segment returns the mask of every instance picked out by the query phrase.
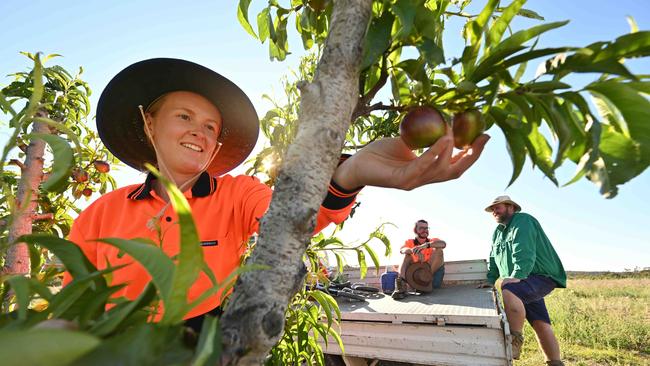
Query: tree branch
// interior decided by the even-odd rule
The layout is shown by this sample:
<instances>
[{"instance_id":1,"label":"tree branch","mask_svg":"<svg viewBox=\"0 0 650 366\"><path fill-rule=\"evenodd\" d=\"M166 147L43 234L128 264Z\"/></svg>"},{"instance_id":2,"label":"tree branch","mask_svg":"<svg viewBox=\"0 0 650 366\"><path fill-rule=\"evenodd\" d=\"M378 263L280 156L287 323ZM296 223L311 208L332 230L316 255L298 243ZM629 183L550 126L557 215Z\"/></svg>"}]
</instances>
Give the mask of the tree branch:
<instances>
[{"instance_id":1,"label":"tree branch","mask_svg":"<svg viewBox=\"0 0 650 366\"><path fill-rule=\"evenodd\" d=\"M14 165L18 166L21 170L21 172L23 172L28 168L20 160L16 159L10 159L8 163L8 165Z\"/></svg>"},{"instance_id":2,"label":"tree branch","mask_svg":"<svg viewBox=\"0 0 650 366\"><path fill-rule=\"evenodd\" d=\"M39 195L38 187L41 182L41 178L43 173L43 169L45 146L45 142L40 139L33 139L28 146L24 165L19 160L17 165L21 166L21 176L16 197L16 201L20 207L13 214L15 215L10 225L8 236L8 242L13 243L19 237L23 235L32 233L32 213L36 210L37 202ZM25 275L30 273L30 262L28 249L26 243L17 243L8 248L5 262L3 272L8 273ZM40 122L33 122L32 129L32 133L49 133L49 128L44 124ZM43 110L40 110L35 114L40 117L47 117L47 113Z\"/></svg>"},{"instance_id":3,"label":"tree branch","mask_svg":"<svg viewBox=\"0 0 650 366\"><path fill-rule=\"evenodd\" d=\"M51 213L38 214L35 213L31 215L32 220L35 221L41 221L52 220L54 219L54 215L55 214Z\"/></svg>"},{"instance_id":4,"label":"tree branch","mask_svg":"<svg viewBox=\"0 0 650 366\"><path fill-rule=\"evenodd\" d=\"M366 109L367 104L373 99L378 92L386 83L388 77L387 66L387 56L383 55L382 64L380 76L376 84L366 94L359 98L351 119L353 123L356 119L369 113Z\"/></svg>"},{"instance_id":5,"label":"tree branch","mask_svg":"<svg viewBox=\"0 0 650 366\"><path fill-rule=\"evenodd\" d=\"M290 300L303 284L306 269L302 259L314 230L316 214L327 192L328 183L336 167L353 111L358 99L358 83L363 41L371 13L371 0L340 0L334 2L330 31L313 82L301 86L301 100L298 132L294 141L289 147L279 174L270 206L262 220L257 244L248 262L264 266L269 269L247 272L239 277L229 304L221 320L224 351L221 363L228 365L259 365L283 333L286 309Z\"/></svg>"}]
</instances>

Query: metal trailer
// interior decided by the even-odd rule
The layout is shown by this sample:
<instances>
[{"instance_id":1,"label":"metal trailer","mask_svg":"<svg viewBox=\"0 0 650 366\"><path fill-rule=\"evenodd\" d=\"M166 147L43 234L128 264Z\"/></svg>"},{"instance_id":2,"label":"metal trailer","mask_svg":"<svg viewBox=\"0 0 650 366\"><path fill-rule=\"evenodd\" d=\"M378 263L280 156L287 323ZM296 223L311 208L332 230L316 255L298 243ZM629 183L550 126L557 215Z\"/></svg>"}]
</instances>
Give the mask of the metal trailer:
<instances>
[{"instance_id":1,"label":"metal trailer","mask_svg":"<svg viewBox=\"0 0 650 366\"><path fill-rule=\"evenodd\" d=\"M329 355L339 355L347 366L412 365L512 365L509 326L499 298L495 290L476 288L476 284L485 280L487 268L485 260L467 260L445 263L446 272L442 288L427 294L413 294L398 302L387 295L379 294L363 302L349 302L344 299L337 299L341 312L341 319L338 330L344 345L344 354L334 340L330 338L327 345L322 344L325 353ZM368 268L368 276L362 281L380 287L380 278L374 268ZM359 269L348 268L345 272L351 282L359 282ZM379 275L386 270L382 266Z\"/></svg>"}]
</instances>

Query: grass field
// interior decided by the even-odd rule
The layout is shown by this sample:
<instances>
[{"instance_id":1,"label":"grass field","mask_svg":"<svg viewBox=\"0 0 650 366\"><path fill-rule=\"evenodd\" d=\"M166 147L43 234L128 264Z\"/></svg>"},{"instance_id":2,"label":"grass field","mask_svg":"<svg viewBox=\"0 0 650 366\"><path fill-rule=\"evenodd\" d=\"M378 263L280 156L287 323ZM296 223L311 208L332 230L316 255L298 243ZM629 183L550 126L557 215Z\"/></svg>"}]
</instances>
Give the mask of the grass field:
<instances>
[{"instance_id":1,"label":"grass field","mask_svg":"<svg viewBox=\"0 0 650 366\"><path fill-rule=\"evenodd\" d=\"M567 365L650 365L650 279L646 276L613 279L606 276L571 276L566 289L556 289L546 300L556 335L560 343L563 359ZM544 365L544 360L531 327L526 324L525 331L525 342L521 359L515 362L515 366Z\"/></svg>"}]
</instances>

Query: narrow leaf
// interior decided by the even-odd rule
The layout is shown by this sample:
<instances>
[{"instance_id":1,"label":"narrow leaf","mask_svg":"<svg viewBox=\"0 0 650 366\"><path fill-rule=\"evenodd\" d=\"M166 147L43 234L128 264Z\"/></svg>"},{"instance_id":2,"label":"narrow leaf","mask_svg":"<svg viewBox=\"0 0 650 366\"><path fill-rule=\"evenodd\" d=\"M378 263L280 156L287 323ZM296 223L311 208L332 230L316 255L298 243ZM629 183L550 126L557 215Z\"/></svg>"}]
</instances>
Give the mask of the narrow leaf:
<instances>
[{"instance_id":1,"label":"narrow leaf","mask_svg":"<svg viewBox=\"0 0 650 366\"><path fill-rule=\"evenodd\" d=\"M523 44L533 38L547 31L563 26L569 22L567 21L562 21L560 22L555 22L532 27L528 29L516 32L511 36L507 38L494 47L490 49L490 52L485 54L472 74L468 75L469 79L475 82L481 81L475 78L474 73L481 75L483 71L482 69L489 68L503 60L507 57L525 48Z\"/></svg>"},{"instance_id":2,"label":"narrow leaf","mask_svg":"<svg viewBox=\"0 0 650 366\"><path fill-rule=\"evenodd\" d=\"M6 331L0 332L0 353L2 357L2 363L6 365L29 365L52 366L66 365L90 351L100 344L100 340L91 335L80 332L57 329L32 329L21 331Z\"/></svg>"},{"instance_id":3,"label":"narrow leaf","mask_svg":"<svg viewBox=\"0 0 650 366\"><path fill-rule=\"evenodd\" d=\"M66 140L56 135L37 133L31 133L30 137L44 140L51 148L53 155L53 162L50 175L47 181L42 183L42 188L48 191L55 192L59 192L66 188L70 174L74 164L73 151Z\"/></svg>"},{"instance_id":4,"label":"narrow leaf","mask_svg":"<svg viewBox=\"0 0 650 366\"><path fill-rule=\"evenodd\" d=\"M249 6L252 0L240 0L239 5L237 9L237 18L240 23L245 30L253 37L258 38L254 31L248 19L248 14Z\"/></svg>"},{"instance_id":5,"label":"narrow leaf","mask_svg":"<svg viewBox=\"0 0 650 366\"><path fill-rule=\"evenodd\" d=\"M366 35L366 38L364 44L364 50L362 58L361 69L362 70L374 64L388 48L390 44L392 25L395 19L391 13L386 12L380 17L372 20Z\"/></svg>"},{"instance_id":6,"label":"narrow leaf","mask_svg":"<svg viewBox=\"0 0 650 366\"><path fill-rule=\"evenodd\" d=\"M183 317L187 311L187 293L190 288L198 277L203 265L203 253L194 221L192 215L190 206L182 192L173 184L168 180L161 176L153 167L148 167L152 171L163 184L170 198L170 201L178 217L180 228L180 250L177 267L173 273L171 293L165 300L165 312L162 322L168 324L172 324L182 321Z\"/></svg>"},{"instance_id":7,"label":"narrow leaf","mask_svg":"<svg viewBox=\"0 0 650 366\"><path fill-rule=\"evenodd\" d=\"M526 2L526 0L513 0L510 4L502 13L500 17L496 20L490 29L486 38L486 46L489 46L493 44L496 44L500 41L503 34L512 20Z\"/></svg>"},{"instance_id":8,"label":"narrow leaf","mask_svg":"<svg viewBox=\"0 0 650 366\"><path fill-rule=\"evenodd\" d=\"M650 162L650 122L650 101L645 97L641 95L634 89L624 84L613 81L605 81L592 83L586 86L585 89L602 95L614 104L624 118L630 133L631 138L639 143L645 162Z\"/></svg>"},{"instance_id":9,"label":"narrow leaf","mask_svg":"<svg viewBox=\"0 0 650 366\"><path fill-rule=\"evenodd\" d=\"M171 259L158 247L146 241L135 239L130 240L115 238L104 238L98 240L111 245L126 253L142 265L152 277L153 282L160 293L164 302L170 298L173 277L176 269Z\"/></svg>"}]
</instances>

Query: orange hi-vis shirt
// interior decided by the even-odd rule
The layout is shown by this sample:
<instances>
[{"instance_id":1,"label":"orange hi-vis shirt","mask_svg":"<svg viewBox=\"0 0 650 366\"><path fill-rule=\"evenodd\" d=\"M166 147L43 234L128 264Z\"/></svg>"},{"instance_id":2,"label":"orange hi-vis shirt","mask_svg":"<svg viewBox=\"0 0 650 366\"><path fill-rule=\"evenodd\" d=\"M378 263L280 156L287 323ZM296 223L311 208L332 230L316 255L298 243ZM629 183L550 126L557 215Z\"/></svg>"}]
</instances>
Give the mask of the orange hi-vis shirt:
<instances>
[{"instance_id":1,"label":"orange hi-vis shirt","mask_svg":"<svg viewBox=\"0 0 650 366\"><path fill-rule=\"evenodd\" d=\"M421 252L425 261L429 261L433 252L439 249L435 248L424 248ZM405 241L405 242L401 249L406 248L411 248L411 249L420 244L419 241L416 245L416 239L410 239ZM411 256L412 259L415 263L420 261L418 255L412 253ZM442 239L438 238L427 238L427 242L434 242Z\"/></svg>"},{"instance_id":2,"label":"orange hi-vis shirt","mask_svg":"<svg viewBox=\"0 0 650 366\"><path fill-rule=\"evenodd\" d=\"M259 220L268 209L273 191L253 176L226 176L216 178L203 173L191 189L184 192L191 208L203 250L204 259L220 283L234 270L238 267L250 236L258 230ZM151 278L144 268L127 255L118 256L119 249L95 240L102 238L147 238L159 244L158 232L147 227L147 221L159 213L166 203L152 190L153 175L148 175L144 184L128 186L105 194L83 211L75 221L68 238L80 247L91 262L99 269L126 264L130 265L112 272L112 285L127 284L112 297L125 297L132 300L137 298ZM348 217L359 189L352 192L346 191L331 182L328 193L318 213L315 231L319 231L332 222L340 223ZM170 204L160 219L163 251L171 257L179 253L179 231L178 218ZM184 318L188 319L209 312L220 305L221 290L191 310ZM188 292L188 304L213 286L206 274L202 272ZM70 275L66 273L64 283L70 282ZM155 319L160 320L161 313Z\"/></svg>"}]
</instances>

